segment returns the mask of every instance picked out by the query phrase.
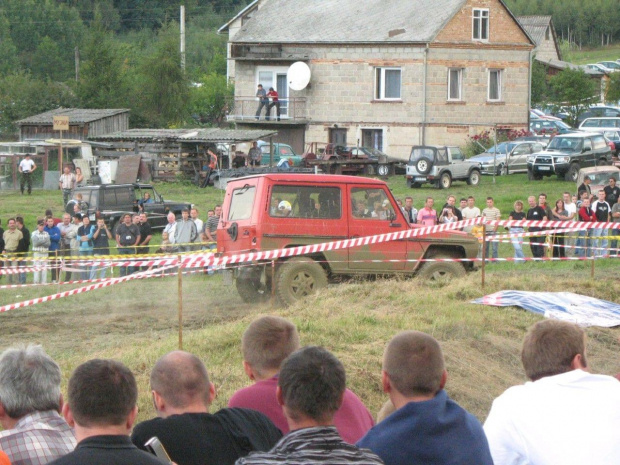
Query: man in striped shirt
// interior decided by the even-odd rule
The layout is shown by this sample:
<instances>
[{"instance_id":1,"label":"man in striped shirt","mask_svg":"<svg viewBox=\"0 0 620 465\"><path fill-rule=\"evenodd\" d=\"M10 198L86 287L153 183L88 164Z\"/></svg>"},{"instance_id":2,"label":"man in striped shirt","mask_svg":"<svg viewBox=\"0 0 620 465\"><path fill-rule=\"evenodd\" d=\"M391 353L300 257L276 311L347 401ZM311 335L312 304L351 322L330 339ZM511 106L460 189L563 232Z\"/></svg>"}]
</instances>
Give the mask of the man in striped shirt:
<instances>
[{"instance_id":1,"label":"man in striped shirt","mask_svg":"<svg viewBox=\"0 0 620 465\"><path fill-rule=\"evenodd\" d=\"M285 360L279 375L276 395L282 407L291 431L268 452L257 452L236 461L236 465L265 465L281 463L309 464L328 463L332 465L347 464L383 464L379 457L367 449L361 449L342 440L333 424L333 417L342 401L346 385L346 378L344 368L340 361L325 348L310 346L296 351Z\"/></svg>"},{"instance_id":2,"label":"man in striped shirt","mask_svg":"<svg viewBox=\"0 0 620 465\"><path fill-rule=\"evenodd\" d=\"M499 209L494 206L494 199L491 197L487 197L486 203L487 207L482 211L482 216L490 221L499 220L501 219L501 214ZM490 258L489 253L491 240L497 233L498 225L487 224L485 227L485 234L487 237L485 255L487 259ZM492 241L492 258L497 260L498 256L499 241Z\"/></svg>"}]
</instances>

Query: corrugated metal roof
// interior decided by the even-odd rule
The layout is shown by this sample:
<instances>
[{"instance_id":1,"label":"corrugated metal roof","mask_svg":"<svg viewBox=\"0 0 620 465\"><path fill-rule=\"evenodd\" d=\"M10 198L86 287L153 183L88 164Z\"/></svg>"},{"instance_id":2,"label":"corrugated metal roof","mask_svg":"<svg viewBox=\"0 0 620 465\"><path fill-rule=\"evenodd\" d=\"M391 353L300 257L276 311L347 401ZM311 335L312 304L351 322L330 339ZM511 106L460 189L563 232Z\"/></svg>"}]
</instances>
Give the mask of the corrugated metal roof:
<instances>
[{"instance_id":1,"label":"corrugated metal roof","mask_svg":"<svg viewBox=\"0 0 620 465\"><path fill-rule=\"evenodd\" d=\"M429 42L462 7L467 0L417 0L413 1L391 0L270 0L254 13L251 20L247 21L233 38L231 42L254 43L417 43Z\"/></svg>"},{"instance_id":2,"label":"corrugated metal roof","mask_svg":"<svg viewBox=\"0 0 620 465\"><path fill-rule=\"evenodd\" d=\"M569 62L557 60L550 59L548 60L536 58L536 60L545 65L558 69L572 69L576 70L581 69L587 74L593 76L601 76L605 75L605 73L585 68L584 65L577 65Z\"/></svg>"},{"instance_id":3,"label":"corrugated metal roof","mask_svg":"<svg viewBox=\"0 0 620 465\"><path fill-rule=\"evenodd\" d=\"M537 46L541 44L545 38L545 34L550 25L551 20L551 16L520 16L516 18L522 26L527 32L534 41Z\"/></svg>"},{"instance_id":4,"label":"corrugated metal roof","mask_svg":"<svg viewBox=\"0 0 620 465\"><path fill-rule=\"evenodd\" d=\"M29 117L15 122L21 125L30 124L53 124L53 116L68 116L70 124L86 123L98 120L104 118L131 111L128 109L88 109L66 108L59 108L54 110L53 110Z\"/></svg>"},{"instance_id":5,"label":"corrugated metal roof","mask_svg":"<svg viewBox=\"0 0 620 465\"><path fill-rule=\"evenodd\" d=\"M248 142L276 135L278 131L270 130L248 130L209 128L198 128L196 129L134 129L103 135L89 137L89 140L104 141L173 141L227 143L228 142Z\"/></svg>"}]
</instances>

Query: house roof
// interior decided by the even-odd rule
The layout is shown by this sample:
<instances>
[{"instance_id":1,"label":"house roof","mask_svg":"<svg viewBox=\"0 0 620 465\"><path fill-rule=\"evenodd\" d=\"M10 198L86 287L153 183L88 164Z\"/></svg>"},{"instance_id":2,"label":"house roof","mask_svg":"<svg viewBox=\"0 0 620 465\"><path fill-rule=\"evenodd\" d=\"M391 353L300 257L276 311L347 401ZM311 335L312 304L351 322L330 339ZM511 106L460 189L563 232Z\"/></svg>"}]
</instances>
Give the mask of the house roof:
<instances>
[{"instance_id":1,"label":"house roof","mask_svg":"<svg viewBox=\"0 0 620 465\"><path fill-rule=\"evenodd\" d=\"M581 69L590 76L595 77L601 76L605 75L605 73L585 68L585 67L581 65L577 65L569 62L558 60L547 60L536 58L536 60L545 65L549 67L561 70L566 69Z\"/></svg>"},{"instance_id":2,"label":"house roof","mask_svg":"<svg viewBox=\"0 0 620 465\"><path fill-rule=\"evenodd\" d=\"M44 124L53 125L53 116L69 116L69 120L70 124L89 123L100 119L131 111L128 109L88 109L66 108L60 108L53 110L36 115L17 121L17 123L21 125Z\"/></svg>"},{"instance_id":3,"label":"house roof","mask_svg":"<svg viewBox=\"0 0 620 465\"><path fill-rule=\"evenodd\" d=\"M243 16L249 11L253 9L255 5L260 1L258 0L254 0L244 8L237 14L232 18L225 24L218 29L218 34L222 33L227 31L229 26L237 19Z\"/></svg>"},{"instance_id":4,"label":"house roof","mask_svg":"<svg viewBox=\"0 0 620 465\"><path fill-rule=\"evenodd\" d=\"M445 25L465 4L467 0L417 0L413 1L377 0L319 0L315 1L301 0L269 0L253 14L252 19L242 26L238 33L232 38L232 42L249 43L429 43Z\"/></svg>"},{"instance_id":5,"label":"house roof","mask_svg":"<svg viewBox=\"0 0 620 465\"><path fill-rule=\"evenodd\" d=\"M539 16L521 16L515 17L523 27L534 41L537 46L541 44L545 37L545 33L547 29L550 25L552 17L550 16L537 15Z\"/></svg>"},{"instance_id":6,"label":"house roof","mask_svg":"<svg viewBox=\"0 0 620 465\"><path fill-rule=\"evenodd\" d=\"M276 135L278 131L270 130L247 130L211 128L197 128L193 129L134 129L96 136L90 136L88 140L103 141L134 141L136 140L147 141L208 142L217 143L240 142L248 142Z\"/></svg>"}]
</instances>

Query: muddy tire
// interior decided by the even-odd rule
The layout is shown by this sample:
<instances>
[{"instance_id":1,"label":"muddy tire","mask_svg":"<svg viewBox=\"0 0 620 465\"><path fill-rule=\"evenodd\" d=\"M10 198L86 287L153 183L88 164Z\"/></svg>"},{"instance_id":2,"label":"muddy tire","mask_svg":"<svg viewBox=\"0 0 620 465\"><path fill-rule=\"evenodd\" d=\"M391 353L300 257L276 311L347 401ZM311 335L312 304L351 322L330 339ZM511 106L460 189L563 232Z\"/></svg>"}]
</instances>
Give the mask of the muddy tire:
<instances>
[{"instance_id":1,"label":"muddy tire","mask_svg":"<svg viewBox=\"0 0 620 465\"><path fill-rule=\"evenodd\" d=\"M289 260L282 265L278 271L276 279L276 294L281 303L286 306L294 304L299 300L309 295L316 293L318 290L327 286L327 276L325 271L318 263L311 259L306 257L296 257Z\"/></svg>"},{"instance_id":2,"label":"muddy tire","mask_svg":"<svg viewBox=\"0 0 620 465\"><path fill-rule=\"evenodd\" d=\"M538 174L534 174L533 171L528 169L528 180L532 181L535 180L537 181L542 180L542 175Z\"/></svg>"},{"instance_id":3,"label":"muddy tire","mask_svg":"<svg viewBox=\"0 0 620 465\"><path fill-rule=\"evenodd\" d=\"M573 163L574 164L571 164L569 169L566 173L565 176L565 180L571 182L576 182L578 177L579 169L580 169L578 164L577 163Z\"/></svg>"},{"instance_id":4,"label":"muddy tire","mask_svg":"<svg viewBox=\"0 0 620 465\"><path fill-rule=\"evenodd\" d=\"M433 281L442 280L449 280L465 276L466 271L463 265L458 262L426 262L421 268L418 275L421 279ZM432 257L435 258L454 258L452 257L442 256Z\"/></svg>"},{"instance_id":5,"label":"muddy tire","mask_svg":"<svg viewBox=\"0 0 620 465\"><path fill-rule=\"evenodd\" d=\"M236 288L243 301L247 303L262 303L268 301L271 295L271 289L269 285L261 281L263 267L252 267L252 269L246 272L242 272L236 279Z\"/></svg>"},{"instance_id":6,"label":"muddy tire","mask_svg":"<svg viewBox=\"0 0 620 465\"><path fill-rule=\"evenodd\" d=\"M470 172L468 177L467 180L467 184L470 185L475 186L479 185L481 177L480 172L476 169L475 169Z\"/></svg>"}]
</instances>

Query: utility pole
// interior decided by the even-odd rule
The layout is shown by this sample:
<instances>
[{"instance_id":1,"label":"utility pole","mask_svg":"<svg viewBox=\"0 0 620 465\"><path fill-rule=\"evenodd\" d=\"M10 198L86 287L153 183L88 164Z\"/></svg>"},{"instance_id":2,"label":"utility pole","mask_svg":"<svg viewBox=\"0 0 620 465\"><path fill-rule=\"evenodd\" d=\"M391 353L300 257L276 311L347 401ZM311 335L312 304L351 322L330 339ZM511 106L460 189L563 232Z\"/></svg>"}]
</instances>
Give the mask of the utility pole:
<instances>
[{"instance_id":1,"label":"utility pole","mask_svg":"<svg viewBox=\"0 0 620 465\"><path fill-rule=\"evenodd\" d=\"M78 46L76 46L74 51L75 57L75 79L77 83L79 80L80 60L80 54Z\"/></svg>"},{"instance_id":2,"label":"utility pole","mask_svg":"<svg viewBox=\"0 0 620 465\"><path fill-rule=\"evenodd\" d=\"M184 5L180 5L180 44L181 66L182 70L185 71L185 65L186 61L185 52L185 9Z\"/></svg>"}]
</instances>

